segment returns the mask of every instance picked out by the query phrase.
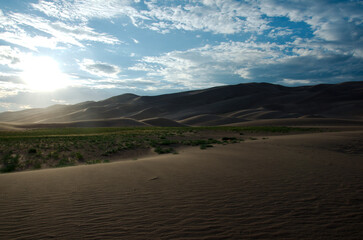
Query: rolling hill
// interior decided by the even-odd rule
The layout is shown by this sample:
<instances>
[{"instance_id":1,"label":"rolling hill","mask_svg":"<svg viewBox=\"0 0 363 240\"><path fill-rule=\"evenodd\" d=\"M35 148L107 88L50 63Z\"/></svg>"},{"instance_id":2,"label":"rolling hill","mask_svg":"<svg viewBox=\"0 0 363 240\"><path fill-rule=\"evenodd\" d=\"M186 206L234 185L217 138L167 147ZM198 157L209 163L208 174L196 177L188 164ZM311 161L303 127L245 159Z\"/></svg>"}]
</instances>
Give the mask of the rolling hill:
<instances>
[{"instance_id":1,"label":"rolling hill","mask_svg":"<svg viewBox=\"0 0 363 240\"><path fill-rule=\"evenodd\" d=\"M140 96L128 93L113 97L100 101L89 101L71 105L55 105L45 108L30 109L21 111L0 113L0 122L32 126L49 126L55 123L60 126L161 126L165 125L170 126L199 125L203 126L233 124L256 120L269 119L312 118L327 118L363 120L363 81L358 82L348 82L337 84L324 84L312 86L290 87L266 83L250 83L215 87L206 89L153 96Z\"/></svg>"}]
</instances>

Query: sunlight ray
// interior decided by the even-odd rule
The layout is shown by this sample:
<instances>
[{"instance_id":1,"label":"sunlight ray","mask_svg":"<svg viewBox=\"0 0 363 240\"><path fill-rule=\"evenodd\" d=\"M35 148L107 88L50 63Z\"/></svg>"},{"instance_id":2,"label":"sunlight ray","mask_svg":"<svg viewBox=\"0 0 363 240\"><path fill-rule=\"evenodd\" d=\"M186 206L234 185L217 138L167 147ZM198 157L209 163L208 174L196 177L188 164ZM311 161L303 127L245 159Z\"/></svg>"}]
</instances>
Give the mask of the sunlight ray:
<instances>
[{"instance_id":1,"label":"sunlight ray","mask_svg":"<svg viewBox=\"0 0 363 240\"><path fill-rule=\"evenodd\" d=\"M30 56L25 59L22 65L22 70L21 77L29 89L35 91L53 91L68 86L69 81L66 75L59 69L58 62L52 58L47 56L41 56L33 57L35 56Z\"/></svg>"}]
</instances>

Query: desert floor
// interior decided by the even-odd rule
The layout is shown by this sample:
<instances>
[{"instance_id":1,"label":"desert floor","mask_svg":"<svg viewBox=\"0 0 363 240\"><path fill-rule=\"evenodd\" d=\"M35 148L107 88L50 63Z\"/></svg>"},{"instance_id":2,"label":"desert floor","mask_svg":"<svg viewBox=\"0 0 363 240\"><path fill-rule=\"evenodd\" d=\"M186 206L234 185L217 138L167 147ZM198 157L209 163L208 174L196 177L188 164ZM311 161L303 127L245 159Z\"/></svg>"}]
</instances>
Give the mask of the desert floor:
<instances>
[{"instance_id":1,"label":"desert floor","mask_svg":"<svg viewBox=\"0 0 363 240\"><path fill-rule=\"evenodd\" d=\"M0 175L0 239L274 239L363 239L363 130L314 133L280 136L266 136L267 138L226 145L218 145L210 149L188 148L182 150L176 155L171 154L146 157L142 159L101 164L3 174Z\"/></svg>"}]
</instances>

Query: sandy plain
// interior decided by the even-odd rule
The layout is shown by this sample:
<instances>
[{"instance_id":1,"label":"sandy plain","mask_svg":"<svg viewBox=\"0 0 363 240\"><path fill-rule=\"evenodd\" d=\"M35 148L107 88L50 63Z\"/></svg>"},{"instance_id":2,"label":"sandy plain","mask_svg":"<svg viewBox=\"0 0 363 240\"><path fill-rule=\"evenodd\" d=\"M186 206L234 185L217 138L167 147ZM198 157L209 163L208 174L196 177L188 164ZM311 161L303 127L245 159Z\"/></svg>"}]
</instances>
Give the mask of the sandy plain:
<instances>
[{"instance_id":1,"label":"sandy plain","mask_svg":"<svg viewBox=\"0 0 363 240\"><path fill-rule=\"evenodd\" d=\"M363 129L355 129L351 131L324 132L277 136L259 136L257 140L247 140L240 143L216 146L207 150L192 148L184 148L176 155L149 156L141 159L91 165L4 174L0 174L0 239L363 239Z\"/></svg>"}]
</instances>

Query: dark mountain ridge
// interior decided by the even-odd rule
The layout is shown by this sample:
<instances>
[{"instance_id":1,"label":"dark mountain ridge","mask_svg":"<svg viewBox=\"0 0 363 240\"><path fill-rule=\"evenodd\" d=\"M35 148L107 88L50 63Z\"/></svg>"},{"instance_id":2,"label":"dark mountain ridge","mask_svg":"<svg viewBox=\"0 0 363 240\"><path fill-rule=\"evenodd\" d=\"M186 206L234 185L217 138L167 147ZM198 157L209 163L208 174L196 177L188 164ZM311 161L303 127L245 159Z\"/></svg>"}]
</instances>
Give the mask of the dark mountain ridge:
<instances>
[{"instance_id":1,"label":"dark mountain ridge","mask_svg":"<svg viewBox=\"0 0 363 240\"><path fill-rule=\"evenodd\" d=\"M308 117L316 116L330 118L363 119L363 81L358 82L347 82L336 84L324 84L312 86L290 87L266 83L250 83L215 87L206 89L153 96L140 96L130 93L112 97L98 102L89 101L72 105L54 105L50 107L0 113L0 122L35 123L62 123L79 121L100 120L123 118L128 118L140 121L148 119L168 119L186 124L199 125L220 125L224 123L242 122L251 120Z\"/></svg>"}]
</instances>

